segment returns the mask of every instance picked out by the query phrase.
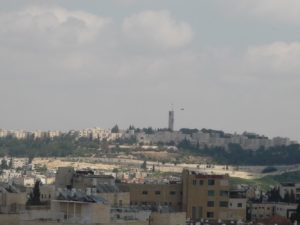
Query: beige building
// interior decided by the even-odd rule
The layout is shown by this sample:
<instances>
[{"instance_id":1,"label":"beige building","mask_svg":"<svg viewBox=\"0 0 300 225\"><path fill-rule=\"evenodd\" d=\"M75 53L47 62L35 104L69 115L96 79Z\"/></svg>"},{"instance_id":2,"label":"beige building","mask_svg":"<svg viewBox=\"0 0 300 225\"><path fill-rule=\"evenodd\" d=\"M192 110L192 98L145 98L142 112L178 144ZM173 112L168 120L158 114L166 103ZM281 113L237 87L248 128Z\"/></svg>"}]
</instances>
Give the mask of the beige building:
<instances>
[{"instance_id":1,"label":"beige building","mask_svg":"<svg viewBox=\"0 0 300 225\"><path fill-rule=\"evenodd\" d=\"M162 206L167 206L178 212L186 212L186 217L194 221L200 221L201 219L222 220L246 220L246 205L247 201L245 192L231 190L229 184L229 176L225 175L203 174L188 170L184 170L182 174L182 181L174 184L119 184L120 189L127 190L130 192L130 204L133 205Z\"/></svg>"},{"instance_id":2,"label":"beige building","mask_svg":"<svg viewBox=\"0 0 300 225\"><path fill-rule=\"evenodd\" d=\"M85 190L87 188L94 188L100 185L104 184L109 185L114 185L115 183L115 179L113 176L109 175L95 175L93 171L75 171L73 167L59 167L57 171L55 180L55 184L56 188L73 188Z\"/></svg>"},{"instance_id":3,"label":"beige building","mask_svg":"<svg viewBox=\"0 0 300 225\"><path fill-rule=\"evenodd\" d=\"M53 200L51 203L51 210L54 216L55 214L59 220L66 222L79 223L79 224L108 223L110 222L110 206L100 203L95 202L93 203L85 201L60 200Z\"/></svg>"},{"instance_id":4,"label":"beige building","mask_svg":"<svg viewBox=\"0 0 300 225\"><path fill-rule=\"evenodd\" d=\"M56 195L55 186L53 185L40 185L40 200L42 203L46 203L46 202L50 203L51 201L51 200L55 199Z\"/></svg>"},{"instance_id":5,"label":"beige building","mask_svg":"<svg viewBox=\"0 0 300 225\"><path fill-rule=\"evenodd\" d=\"M179 212L182 208L182 184L121 184L119 186L121 190L130 192L130 204L137 206L145 205L152 206L169 206L173 208Z\"/></svg>"},{"instance_id":6,"label":"beige building","mask_svg":"<svg viewBox=\"0 0 300 225\"><path fill-rule=\"evenodd\" d=\"M115 178L110 175L96 175L91 171L76 171L71 167L64 167L58 169L56 176L56 180L55 185L57 189L63 189L67 188L70 189L79 190L86 193L86 194L91 195L97 196L103 198L112 206L128 206L130 203L130 197L129 192L119 190L118 186L115 185Z\"/></svg>"},{"instance_id":7,"label":"beige building","mask_svg":"<svg viewBox=\"0 0 300 225\"><path fill-rule=\"evenodd\" d=\"M97 191L94 195L97 196L101 197L107 201L111 206L119 206L117 207L129 206L130 204L130 196L129 192L124 192L117 190L112 190L114 191L109 190L105 191L99 191L99 187Z\"/></svg>"},{"instance_id":8,"label":"beige building","mask_svg":"<svg viewBox=\"0 0 300 225\"><path fill-rule=\"evenodd\" d=\"M264 219L270 218L275 215L288 218L295 212L297 208L297 204L293 204L280 202L276 203L271 203L265 202L267 203L252 203L251 208L251 220Z\"/></svg>"},{"instance_id":9,"label":"beige building","mask_svg":"<svg viewBox=\"0 0 300 225\"><path fill-rule=\"evenodd\" d=\"M0 212L3 213L17 213L25 208L26 203L27 199L27 195L26 192L21 192L13 186L11 185L3 184L0 188Z\"/></svg>"},{"instance_id":10,"label":"beige building","mask_svg":"<svg viewBox=\"0 0 300 225\"><path fill-rule=\"evenodd\" d=\"M230 188L229 186L228 175L210 175L197 173L193 171L184 170L182 179L183 187L183 211L186 211L187 217L193 220L200 220L201 218L208 219L224 219L224 213L226 214L228 210L229 202L229 192Z\"/></svg>"},{"instance_id":11,"label":"beige building","mask_svg":"<svg viewBox=\"0 0 300 225\"><path fill-rule=\"evenodd\" d=\"M186 214L185 212L181 212L167 213L153 212L149 218L149 224L152 225L185 225L186 223Z\"/></svg>"}]
</instances>

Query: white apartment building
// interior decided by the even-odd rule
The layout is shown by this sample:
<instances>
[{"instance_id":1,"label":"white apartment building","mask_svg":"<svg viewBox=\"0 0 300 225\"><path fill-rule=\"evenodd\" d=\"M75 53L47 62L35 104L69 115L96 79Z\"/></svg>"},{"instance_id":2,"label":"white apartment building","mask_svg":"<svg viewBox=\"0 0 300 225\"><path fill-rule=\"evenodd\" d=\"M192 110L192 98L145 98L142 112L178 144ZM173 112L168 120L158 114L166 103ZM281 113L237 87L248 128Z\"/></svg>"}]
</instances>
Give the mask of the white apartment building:
<instances>
[{"instance_id":1,"label":"white apartment building","mask_svg":"<svg viewBox=\"0 0 300 225\"><path fill-rule=\"evenodd\" d=\"M6 137L11 133L7 130L0 129L0 138L2 137Z\"/></svg>"},{"instance_id":2,"label":"white apartment building","mask_svg":"<svg viewBox=\"0 0 300 225\"><path fill-rule=\"evenodd\" d=\"M94 127L96 128L91 128L83 129L79 131L79 137L84 137L94 139L104 140L105 139L109 141L112 141L120 138L123 137L123 133L122 132L116 133L112 133L110 129L106 129L100 128Z\"/></svg>"},{"instance_id":3,"label":"white apartment building","mask_svg":"<svg viewBox=\"0 0 300 225\"><path fill-rule=\"evenodd\" d=\"M47 132L42 131L38 130L36 131L35 132L34 130L33 135L35 139L39 138L43 138L47 136Z\"/></svg>"},{"instance_id":4,"label":"white apartment building","mask_svg":"<svg viewBox=\"0 0 300 225\"><path fill-rule=\"evenodd\" d=\"M270 218L275 215L280 216L287 218L290 218L292 214L296 211L297 207L297 204L292 204L280 202L276 203L265 202L267 203L253 203L251 207L251 219L263 219Z\"/></svg>"},{"instance_id":5,"label":"white apartment building","mask_svg":"<svg viewBox=\"0 0 300 225\"><path fill-rule=\"evenodd\" d=\"M51 138L57 137L63 134L62 133L62 132L57 130L55 131L50 131L48 132L48 136Z\"/></svg>"},{"instance_id":6,"label":"white apartment building","mask_svg":"<svg viewBox=\"0 0 300 225\"><path fill-rule=\"evenodd\" d=\"M281 198L285 198L283 197L287 194L286 193L290 194L292 193L294 194L296 199L299 200L300 198L300 183L281 183L279 186L279 191Z\"/></svg>"}]
</instances>

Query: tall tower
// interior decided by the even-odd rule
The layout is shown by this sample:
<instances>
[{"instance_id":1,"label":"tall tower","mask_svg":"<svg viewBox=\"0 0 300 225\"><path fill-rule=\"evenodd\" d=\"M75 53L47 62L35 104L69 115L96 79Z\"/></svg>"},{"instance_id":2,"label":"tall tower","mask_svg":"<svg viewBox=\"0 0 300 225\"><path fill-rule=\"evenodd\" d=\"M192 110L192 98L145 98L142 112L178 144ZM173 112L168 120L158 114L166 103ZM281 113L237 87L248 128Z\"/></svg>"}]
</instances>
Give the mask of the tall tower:
<instances>
[{"instance_id":1,"label":"tall tower","mask_svg":"<svg viewBox=\"0 0 300 225\"><path fill-rule=\"evenodd\" d=\"M169 116L168 120L169 118L168 125L168 129L171 131L175 130L174 129L174 112L173 108L170 112L169 110Z\"/></svg>"}]
</instances>

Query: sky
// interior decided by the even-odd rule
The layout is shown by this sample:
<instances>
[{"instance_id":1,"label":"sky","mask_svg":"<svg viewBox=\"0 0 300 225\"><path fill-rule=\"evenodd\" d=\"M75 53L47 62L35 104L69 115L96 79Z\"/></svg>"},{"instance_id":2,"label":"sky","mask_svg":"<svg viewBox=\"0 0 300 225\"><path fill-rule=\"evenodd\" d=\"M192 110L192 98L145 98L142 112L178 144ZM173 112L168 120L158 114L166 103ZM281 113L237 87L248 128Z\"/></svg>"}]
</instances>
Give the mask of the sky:
<instances>
[{"instance_id":1,"label":"sky","mask_svg":"<svg viewBox=\"0 0 300 225\"><path fill-rule=\"evenodd\" d=\"M64 130L97 127L110 128L117 123L122 128L127 128L131 123L137 127L149 127L160 128L167 127L168 111L173 103L175 112L175 128L208 128L240 133L244 131L254 132L272 137L281 136L300 141L299 130L300 105L298 100L300 95L300 0L294 0L133 0L8 0L0 0L1 5L0 12L0 128L8 129L45 130Z\"/></svg>"}]
</instances>

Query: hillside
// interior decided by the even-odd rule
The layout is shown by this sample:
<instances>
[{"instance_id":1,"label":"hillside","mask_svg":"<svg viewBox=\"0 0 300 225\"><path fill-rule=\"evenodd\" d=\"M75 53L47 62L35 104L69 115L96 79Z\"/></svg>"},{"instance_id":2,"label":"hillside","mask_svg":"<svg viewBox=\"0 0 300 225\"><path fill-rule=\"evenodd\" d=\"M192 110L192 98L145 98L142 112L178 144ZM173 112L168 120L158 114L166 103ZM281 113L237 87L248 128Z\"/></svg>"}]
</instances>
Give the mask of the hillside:
<instances>
[{"instance_id":1,"label":"hillside","mask_svg":"<svg viewBox=\"0 0 300 225\"><path fill-rule=\"evenodd\" d=\"M256 185L260 186L262 189L266 190L270 188L270 186L274 186L280 184L278 183L291 182L300 182L300 171L295 171L297 172L291 172L283 173L279 175L268 175L258 179L245 179L234 177L230 177L230 181L231 185L243 184Z\"/></svg>"}]
</instances>

